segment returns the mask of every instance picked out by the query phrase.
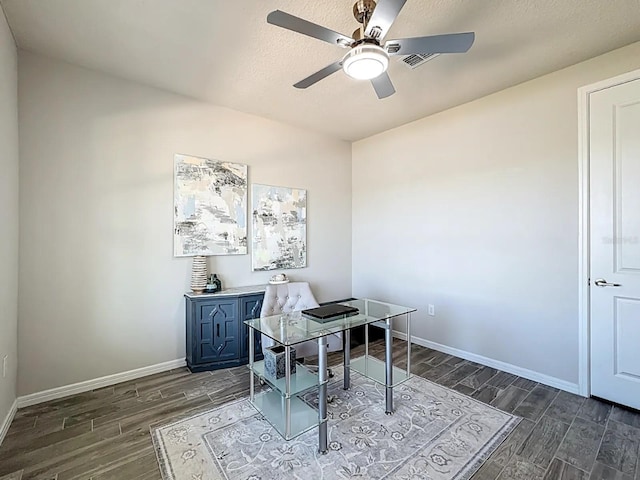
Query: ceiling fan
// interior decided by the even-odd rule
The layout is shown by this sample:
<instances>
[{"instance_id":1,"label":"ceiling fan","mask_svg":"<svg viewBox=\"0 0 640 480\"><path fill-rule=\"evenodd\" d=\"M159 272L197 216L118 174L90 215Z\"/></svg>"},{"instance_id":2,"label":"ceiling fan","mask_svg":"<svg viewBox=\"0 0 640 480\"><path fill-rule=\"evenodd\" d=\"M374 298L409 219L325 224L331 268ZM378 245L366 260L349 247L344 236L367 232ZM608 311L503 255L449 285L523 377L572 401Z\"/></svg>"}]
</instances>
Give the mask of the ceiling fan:
<instances>
[{"instance_id":1,"label":"ceiling fan","mask_svg":"<svg viewBox=\"0 0 640 480\"><path fill-rule=\"evenodd\" d=\"M350 77L361 80L370 80L379 99L385 98L395 93L395 89L386 71L388 67L390 55L461 53L468 51L474 42L475 34L471 32L388 40L383 43L383 39L403 7L407 0L378 0L357 0L353 7L353 16L362 25L349 37L324 27L279 10L271 12L267 17L268 23L330 43L349 50L341 60L333 63L295 84L296 88L305 89L341 69Z\"/></svg>"}]
</instances>

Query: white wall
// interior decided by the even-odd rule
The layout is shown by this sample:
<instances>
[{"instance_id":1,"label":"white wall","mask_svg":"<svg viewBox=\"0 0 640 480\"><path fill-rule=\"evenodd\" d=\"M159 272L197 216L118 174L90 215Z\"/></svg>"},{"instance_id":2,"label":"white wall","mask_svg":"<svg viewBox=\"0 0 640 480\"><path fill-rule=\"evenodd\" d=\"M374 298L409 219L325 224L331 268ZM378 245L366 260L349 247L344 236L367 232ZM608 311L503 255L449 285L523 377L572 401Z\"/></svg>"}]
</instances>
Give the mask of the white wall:
<instances>
[{"instance_id":1,"label":"white wall","mask_svg":"<svg viewBox=\"0 0 640 480\"><path fill-rule=\"evenodd\" d=\"M578 229L577 88L640 67L640 42L481 99L358 142L353 145L353 296L370 296L418 307L412 334L423 339L542 374L572 385L578 383ZM435 304L436 317L426 316L427 304Z\"/></svg>"},{"instance_id":2,"label":"white wall","mask_svg":"<svg viewBox=\"0 0 640 480\"><path fill-rule=\"evenodd\" d=\"M21 220L19 374L18 391L22 395L179 358L185 355L184 308L183 293L189 289L191 259L172 257L173 159L174 152L249 164L249 181L308 189L308 268L288 272L293 279L309 280L320 302L351 295L351 146L347 143L262 118L222 108L20 51L19 102L21 137L20 207ZM251 273L250 255L210 258L210 271L219 273L224 286L254 285L267 282L271 272Z\"/></svg>"},{"instance_id":3,"label":"white wall","mask_svg":"<svg viewBox=\"0 0 640 480\"><path fill-rule=\"evenodd\" d=\"M0 5L0 227L0 431L16 397L17 345L18 291L18 236L19 232L18 209L18 83L17 53L13 38L5 19L4 14ZM8 369L6 377L2 378L2 362L5 355L8 355Z\"/></svg>"}]
</instances>

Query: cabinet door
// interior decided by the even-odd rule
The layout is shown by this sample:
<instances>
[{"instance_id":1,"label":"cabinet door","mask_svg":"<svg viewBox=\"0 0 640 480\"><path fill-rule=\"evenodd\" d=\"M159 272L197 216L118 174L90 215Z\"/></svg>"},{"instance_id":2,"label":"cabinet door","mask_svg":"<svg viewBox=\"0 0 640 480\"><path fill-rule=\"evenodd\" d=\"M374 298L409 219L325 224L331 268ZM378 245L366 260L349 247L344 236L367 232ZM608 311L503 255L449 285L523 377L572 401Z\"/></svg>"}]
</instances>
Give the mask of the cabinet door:
<instances>
[{"instance_id":1,"label":"cabinet door","mask_svg":"<svg viewBox=\"0 0 640 480\"><path fill-rule=\"evenodd\" d=\"M236 297L228 300L223 299L198 303L197 322L196 354L198 363L205 362L231 360L239 358L238 315Z\"/></svg>"},{"instance_id":2,"label":"cabinet door","mask_svg":"<svg viewBox=\"0 0 640 480\"><path fill-rule=\"evenodd\" d=\"M257 294L240 298L241 310L241 325L242 337L240 357L248 359L249 353L248 349L249 333L249 329L243 322L246 320L257 318L260 316L264 294ZM261 334L254 330L254 342L255 360L261 360L263 356L262 353Z\"/></svg>"}]
</instances>

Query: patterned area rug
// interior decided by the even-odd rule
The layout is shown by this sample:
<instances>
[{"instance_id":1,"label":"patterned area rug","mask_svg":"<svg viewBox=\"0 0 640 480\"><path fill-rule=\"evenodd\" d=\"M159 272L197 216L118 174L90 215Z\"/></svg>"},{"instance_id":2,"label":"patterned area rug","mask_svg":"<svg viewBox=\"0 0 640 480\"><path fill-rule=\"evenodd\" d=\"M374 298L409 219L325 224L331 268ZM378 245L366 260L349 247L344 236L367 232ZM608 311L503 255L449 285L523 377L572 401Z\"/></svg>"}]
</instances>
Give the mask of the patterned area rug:
<instances>
[{"instance_id":1,"label":"patterned area rug","mask_svg":"<svg viewBox=\"0 0 640 480\"><path fill-rule=\"evenodd\" d=\"M384 415L384 388L353 372L350 391L342 390L342 378L337 375L329 385L329 394L336 398L329 406L328 430L329 452L324 455L318 453L318 432L314 429L288 442L253 408L247 399L239 400L200 414L154 429L152 435L164 480L202 480L239 479L243 480L390 479L467 480L499 445L519 422L519 418L419 377L413 377L394 390L394 415ZM317 404L317 393L309 393L305 399L309 404Z\"/></svg>"}]
</instances>

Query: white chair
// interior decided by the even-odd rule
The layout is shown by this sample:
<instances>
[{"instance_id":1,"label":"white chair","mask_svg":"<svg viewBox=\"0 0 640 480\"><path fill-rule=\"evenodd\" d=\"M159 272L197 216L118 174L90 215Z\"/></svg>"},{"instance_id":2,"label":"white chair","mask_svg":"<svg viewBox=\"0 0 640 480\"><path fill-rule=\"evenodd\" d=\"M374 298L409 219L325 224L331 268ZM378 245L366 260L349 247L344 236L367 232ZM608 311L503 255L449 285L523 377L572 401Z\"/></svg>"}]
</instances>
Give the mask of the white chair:
<instances>
[{"instance_id":1,"label":"white chair","mask_svg":"<svg viewBox=\"0 0 640 480\"><path fill-rule=\"evenodd\" d=\"M264 317L312 308L319 306L307 282L290 282L290 283L274 285L267 285L262 306L260 317ZM316 340L310 340L295 345L296 357L300 359L305 357L318 355L318 345ZM330 352L343 350L342 333L332 334L327 336L328 345L326 350ZM263 350L274 345L275 341L262 333L261 341ZM329 372L332 377L331 372L329 368Z\"/></svg>"}]
</instances>

